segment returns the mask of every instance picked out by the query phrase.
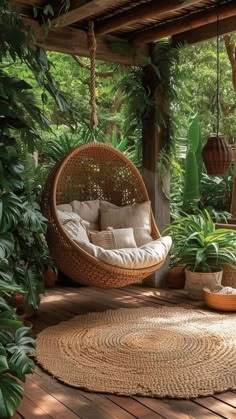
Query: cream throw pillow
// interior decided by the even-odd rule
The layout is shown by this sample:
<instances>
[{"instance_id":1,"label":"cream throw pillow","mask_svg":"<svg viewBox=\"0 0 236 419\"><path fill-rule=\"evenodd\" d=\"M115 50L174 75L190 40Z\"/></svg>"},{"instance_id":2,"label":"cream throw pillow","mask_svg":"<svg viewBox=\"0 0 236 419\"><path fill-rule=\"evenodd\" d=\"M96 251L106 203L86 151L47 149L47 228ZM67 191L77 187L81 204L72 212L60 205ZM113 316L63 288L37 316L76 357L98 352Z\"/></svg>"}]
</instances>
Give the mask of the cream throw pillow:
<instances>
[{"instance_id":1,"label":"cream throw pillow","mask_svg":"<svg viewBox=\"0 0 236 419\"><path fill-rule=\"evenodd\" d=\"M57 209L64 212L72 212L78 215L85 221L84 225L88 231L93 230L99 230L99 224L98 226L99 218L99 200L83 201L79 201L75 200L67 204L62 204L57 206Z\"/></svg>"},{"instance_id":2,"label":"cream throw pillow","mask_svg":"<svg viewBox=\"0 0 236 419\"><path fill-rule=\"evenodd\" d=\"M140 204L135 204L121 207L117 207L113 204L102 201L100 202L101 230L104 230L111 226L115 229L122 228L127 228L132 227L134 230L134 236L137 246L139 247L152 241L151 230L151 205L150 201L145 202Z\"/></svg>"},{"instance_id":3,"label":"cream throw pillow","mask_svg":"<svg viewBox=\"0 0 236 419\"><path fill-rule=\"evenodd\" d=\"M62 212L72 213L73 212L71 204L59 204L61 205L57 205L57 210L61 211Z\"/></svg>"},{"instance_id":4,"label":"cream throw pillow","mask_svg":"<svg viewBox=\"0 0 236 419\"><path fill-rule=\"evenodd\" d=\"M134 236L133 228L123 228L125 229L105 230L107 231L95 232L90 232L90 238L92 243L97 246L101 247L105 249L115 249L132 248L136 248L137 246L135 241Z\"/></svg>"},{"instance_id":5,"label":"cream throw pillow","mask_svg":"<svg viewBox=\"0 0 236 419\"><path fill-rule=\"evenodd\" d=\"M76 240L78 242L82 242L89 243L89 240L86 229L84 225L85 222L83 221L79 215L69 211L68 212L64 211L57 210L58 216L60 221L63 226L64 229L68 235L72 240Z\"/></svg>"}]
</instances>

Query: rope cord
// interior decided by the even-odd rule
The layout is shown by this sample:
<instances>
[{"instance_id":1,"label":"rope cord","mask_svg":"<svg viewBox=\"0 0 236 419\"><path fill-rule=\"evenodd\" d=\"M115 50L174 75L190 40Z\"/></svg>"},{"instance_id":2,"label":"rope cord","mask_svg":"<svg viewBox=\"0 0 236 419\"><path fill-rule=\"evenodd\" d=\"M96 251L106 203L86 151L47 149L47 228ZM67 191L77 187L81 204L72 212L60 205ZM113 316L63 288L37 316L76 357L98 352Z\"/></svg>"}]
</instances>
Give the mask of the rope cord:
<instances>
[{"instance_id":1,"label":"rope cord","mask_svg":"<svg viewBox=\"0 0 236 419\"><path fill-rule=\"evenodd\" d=\"M96 97L96 65L95 61L96 55L96 48L97 46L96 39L94 31L94 22L90 21L88 25L87 40L88 48L90 57L91 65L90 86L90 100L91 110L90 125L93 131L97 128L98 122L97 114Z\"/></svg>"}]
</instances>

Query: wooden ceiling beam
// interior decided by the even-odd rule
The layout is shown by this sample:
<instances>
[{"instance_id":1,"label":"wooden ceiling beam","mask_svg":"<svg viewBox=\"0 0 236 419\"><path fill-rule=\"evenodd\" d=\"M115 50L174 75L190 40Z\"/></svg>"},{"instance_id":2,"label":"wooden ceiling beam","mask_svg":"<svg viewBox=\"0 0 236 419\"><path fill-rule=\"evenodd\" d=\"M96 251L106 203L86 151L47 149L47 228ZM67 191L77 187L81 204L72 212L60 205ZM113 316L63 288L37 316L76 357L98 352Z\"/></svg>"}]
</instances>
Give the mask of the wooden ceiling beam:
<instances>
[{"instance_id":1,"label":"wooden ceiling beam","mask_svg":"<svg viewBox=\"0 0 236 419\"><path fill-rule=\"evenodd\" d=\"M45 29L35 20L24 18L24 23L32 27L36 37L36 44L48 50L86 57L89 56L87 41L87 35L85 31L75 29L70 27L62 28L51 28L45 37ZM136 47L125 40L111 36L102 36L97 39L97 47L96 58L99 60L108 61L125 65L140 65L144 63L149 56L149 47L145 45L141 47Z\"/></svg>"},{"instance_id":2,"label":"wooden ceiling beam","mask_svg":"<svg viewBox=\"0 0 236 419\"><path fill-rule=\"evenodd\" d=\"M198 3L202 0L168 0L164 1L160 0L152 0L151 2L140 5L116 15L96 25L95 30L97 35L105 34L116 30L122 27L138 21L143 19L159 17L168 12L178 10Z\"/></svg>"},{"instance_id":3,"label":"wooden ceiling beam","mask_svg":"<svg viewBox=\"0 0 236 419\"><path fill-rule=\"evenodd\" d=\"M205 41L209 40L216 37L217 31L217 23L215 22L210 24L202 26L197 29L187 31L174 36L173 35L172 41L173 45L178 45L187 43L190 44L194 44ZM236 15L226 19L220 20L218 28L218 32L220 36L236 31Z\"/></svg>"},{"instance_id":4,"label":"wooden ceiling beam","mask_svg":"<svg viewBox=\"0 0 236 419\"><path fill-rule=\"evenodd\" d=\"M114 5L114 0L91 0L86 3L80 0L72 0L69 10L64 13L62 12L54 17L51 21L52 26L57 26L55 27L61 28L83 20L89 18L95 14L105 11L108 8Z\"/></svg>"},{"instance_id":5,"label":"wooden ceiling beam","mask_svg":"<svg viewBox=\"0 0 236 419\"><path fill-rule=\"evenodd\" d=\"M143 31L138 34L134 35L131 38L133 42L138 44L142 44L158 40L163 38L169 36L184 32L190 30L215 22L219 19L219 20L234 16L236 15L236 4L235 0L226 3L220 4L218 6L207 9L206 8L200 12L196 12L183 18L175 19L170 22L161 24L153 28L148 29Z\"/></svg>"},{"instance_id":6,"label":"wooden ceiling beam","mask_svg":"<svg viewBox=\"0 0 236 419\"><path fill-rule=\"evenodd\" d=\"M41 0L30 0L30 2L26 0L9 0L10 5L14 7L23 6L27 7L28 8L32 8L32 6L41 6Z\"/></svg>"}]
</instances>

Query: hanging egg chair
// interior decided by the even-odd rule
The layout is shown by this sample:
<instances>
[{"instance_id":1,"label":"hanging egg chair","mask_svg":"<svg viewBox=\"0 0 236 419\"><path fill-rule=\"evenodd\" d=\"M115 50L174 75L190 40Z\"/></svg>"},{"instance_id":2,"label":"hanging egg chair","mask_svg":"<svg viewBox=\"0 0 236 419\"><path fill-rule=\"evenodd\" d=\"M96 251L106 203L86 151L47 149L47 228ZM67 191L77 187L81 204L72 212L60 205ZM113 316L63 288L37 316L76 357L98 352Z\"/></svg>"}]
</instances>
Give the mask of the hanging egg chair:
<instances>
[{"instance_id":1,"label":"hanging egg chair","mask_svg":"<svg viewBox=\"0 0 236 419\"><path fill-rule=\"evenodd\" d=\"M163 265L165 257L154 265L144 269L128 269L110 265L92 256L70 238L65 231L58 216L57 206L74 200L87 201L97 199L107 201L120 206L142 203L149 200L148 194L142 178L133 164L121 153L112 147L99 143L92 143L77 147L72 151L57 165L49 176L44 191L42 201L42 210L44 215L48 220L47 240L50 253L59 269L71 279L82 284L106 288L122 287L141 280L150 275ZM156 225L153 214L151 213L151 234L153 241L161 237Z\"/></svg>"},{"instance_id":2,"label":"hanging egg chair","mask_svg":"<svg viewBox=\"0 0 236 419\"><path fill-rule=\"evenodd\" d=\"M151 210L150 217L151 223L149 240L158 241L155 255L150 264L135 264L131 266L122 261L120 265L106 262L88 251L84 247L81 242L75 242L64 228L58 213L58 205L67 204L75 200L80 202L97 200L104 201L120 207L143 203L150 200L142 178L134 165L121 153L112 147L95 142L77 147L66 155L62 161L57 164L47 180L42 199L42 212L48 220L47 240L50 253L57 267L71 279L82 284L104 288L122 287L139 281L150 275L163 265L167 256L171 243L171 238L161 238ZM91 109L91 128L95 129L97 125L95 84L95 60L96 42L92 22L90 22L88 33L88 44L91 60L90 99ZM136 253L141 253L141 259L150 258L153 249L142 250L142 246L132 252L135 259ZM117 252L122 251L125 255L128 249L118 249Z\"/></svg>"}]
</instances>

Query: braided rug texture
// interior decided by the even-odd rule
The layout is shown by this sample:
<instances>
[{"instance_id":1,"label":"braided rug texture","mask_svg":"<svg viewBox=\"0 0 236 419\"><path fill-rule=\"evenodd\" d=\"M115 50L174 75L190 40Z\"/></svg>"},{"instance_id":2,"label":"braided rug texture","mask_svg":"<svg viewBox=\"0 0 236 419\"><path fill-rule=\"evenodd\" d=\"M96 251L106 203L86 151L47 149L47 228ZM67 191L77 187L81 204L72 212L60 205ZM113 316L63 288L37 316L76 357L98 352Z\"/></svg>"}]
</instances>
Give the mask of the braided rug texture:
<instances>
[{"instance_id":1,"label":"braided rug texture","mask_svg":"<svg viewBox=\"0 0 236 419\"><path fill-rule=\"evenodd\" d=\"M110 310L102 313L91 313L79 316L55 326L48 328L39 334L37 341L37 359L40 364L55 377L69 385L97 392L105 392L126 395L135 395L180 398L186 398L211 395L218 392L236 388L236 315L230 314L225 315L202 311L189 310L177 307L165 307L157 308L148 307L144 308Z\"/></svg>"}]
</instances>

